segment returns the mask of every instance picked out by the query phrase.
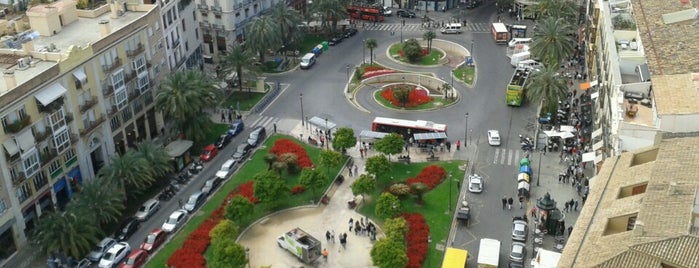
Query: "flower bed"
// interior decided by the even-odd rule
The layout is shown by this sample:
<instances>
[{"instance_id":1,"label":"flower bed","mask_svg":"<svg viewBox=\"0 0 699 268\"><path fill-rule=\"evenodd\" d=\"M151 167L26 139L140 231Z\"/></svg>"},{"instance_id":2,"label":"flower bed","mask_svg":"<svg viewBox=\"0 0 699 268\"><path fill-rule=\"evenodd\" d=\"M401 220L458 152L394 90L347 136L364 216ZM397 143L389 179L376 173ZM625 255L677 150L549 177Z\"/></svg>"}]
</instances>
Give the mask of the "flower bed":
<instances>
[{"instance_id":1,"label":"flower bed","mask_svg":"<svg viewBox=\"0 0 699 268\"><path fill-rule=\"evenodd\" d=\"M289 139L280 139L275 142L270 151L272 153L279 157L286 153L291 153L295 154L298 158L297 164L302 168L309 168L313 167L312 161L303 147L297 144L293 141Z\"/></svg>"},{"instance_id":2,"label":"flower bed","mask_svg":"<svg viewBox=\"0 0 699 268\"><path fill-rule=\"evenodd\" d=\"M429 96L429 91L415 87L410 90L408 97L408 101L405 105L405 107L413 107L421 105L432 101L432 97ZM388 86L381 92L381 96L386 100L390 102L393 106L403 107L399 100L395 98L394 94L395 90L404 88L409 85L398 85L394 86Z\"/></svg>"},{"instance_id":3,"label":"flower bed","mask_svg":"<svg viewBox=\"0 0 699 268\"><path fill-rule=\"evenodd\" d=\"M394 70L386 69L379 69L381 70L368 71L363 73L362 75L362 79L365 79L381 75L395 73L395 71Z\"/></svg>"},{"instance_id":4,"label":"flower bed","mask_svg":"<svg viewBox=\"0 0 699 268\"><path fill-rule=\"evenodd\" d=\"M408 227L408 231L405 238L407 246L406 252L408 252L408 262L406 267L411 268L421 268L423 263L425 260L428 250L429 226L426 222L422 214L418 213L403 213L402 217L405 219Z\"/></svg>"},{"instance_id":5,"label":"flower bed","mask_svg":"<svg viewBox=\"0 0 699 268\"><path fill-rule=\"evenodd\" d=\"M421 52L421 56L425 56L431 53L430 52L427 48L422 48ZM401 57L405 57L405 55L403 49L400 49L398 52L400 56Z\"/></svg>"},{"instance_id":6,"label":"flower bed","mask_svg":"<svg viewBox=\"0 0 699 268\"><path fill-rule=\"evenodd\" d=\"M422 183L426 185L430 190L440 183L446 176L446 171L442 166L431 165L424 168L416 177L407 179L407 184L411 185L414 183Z\"/></svg>"}]
</instances>

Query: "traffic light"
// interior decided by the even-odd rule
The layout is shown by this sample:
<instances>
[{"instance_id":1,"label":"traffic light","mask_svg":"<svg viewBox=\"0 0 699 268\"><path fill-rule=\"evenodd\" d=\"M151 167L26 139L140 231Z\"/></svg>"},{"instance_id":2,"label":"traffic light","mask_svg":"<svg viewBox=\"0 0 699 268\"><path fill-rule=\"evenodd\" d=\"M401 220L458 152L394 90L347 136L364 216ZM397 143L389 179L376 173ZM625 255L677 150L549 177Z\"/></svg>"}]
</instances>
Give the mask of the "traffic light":
<instances>
[{"instance_id":1,"label":"traffic light","mask_svg":"<svg viewBox=\"0 0 699 268\"><path fill-rule=\"evenodd\" d=\"M405 21L403 18L402 22L402 26L405 26Z\"/></svg>"}]
</instances>

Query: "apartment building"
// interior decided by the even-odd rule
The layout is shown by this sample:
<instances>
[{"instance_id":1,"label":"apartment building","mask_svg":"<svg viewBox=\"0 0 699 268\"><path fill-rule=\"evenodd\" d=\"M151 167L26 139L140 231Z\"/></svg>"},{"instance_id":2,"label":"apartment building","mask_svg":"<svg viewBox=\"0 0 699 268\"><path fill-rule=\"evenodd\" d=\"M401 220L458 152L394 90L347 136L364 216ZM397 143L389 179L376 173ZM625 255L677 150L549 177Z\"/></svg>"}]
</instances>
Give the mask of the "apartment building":
<instances>
[{"instance_id":1,"label":"apartment building","mask_svg":"<svg viewBox=\"0 0 699 268\"><path fill-rule=\"evenodd\" d=\"M613 156L604 161L601 171L591 182L591 191L569 237L558 266L575 268L582 267L664 267L668 268L687 267L699 267L699 235L699 180L696 176L699 172L699 154L691 153L699 150L699 137L674 138L666 137L654 146Z\"/></svg>"},{"instance_id":2,"label":"apartment building","mask_svg":"<svg viewBox=\"0 0 699 268\"><path fill-rule=\"evenodd\" d=\"M168 65L170 70L203 69L202 46L199 30L199 24L197 23L195 5L192 0L147 0L144 2L159 5L162 19L162 27L167 58Z\"/></svg>"},{"instance_id":3,"label":"apartment building","mask_svg":"<svg viewBox=\"0 0 699 268\"><path fill-rule=\"evenodd\" d=\"M656 144L661 140L661 132L688 133L699 131L699 98L696 91L699 79L699 48L696 41L699 37L696 1L610 0L587 0L586 54L587 72L591 83L596 112L593 148L597 154L596 163L607 157Z\"/></svg>"},{"instance_id":4,"label":"apartment building","mask_svg":"<svg viewBox=\"0 0 699 268\"><path fill-rule=\"evenodd\" d=\"M3 148L0 159L0 259L6 259L19 248L27 245L27 236L43 212L59 209L66 204L74 192L78 192L82 181L91 179L112 155L123 152L138 141L158 136L163 123L154 106L155 90L168 71L163 44L163 31L157 29L161 18L158 6L115 1L92 10L78 10L74 0L63 0L28 8L25 18L12 22L17 33L0 37L0 68L3 73L0 83L0 142Z\"/></svg>"}]
</instances>

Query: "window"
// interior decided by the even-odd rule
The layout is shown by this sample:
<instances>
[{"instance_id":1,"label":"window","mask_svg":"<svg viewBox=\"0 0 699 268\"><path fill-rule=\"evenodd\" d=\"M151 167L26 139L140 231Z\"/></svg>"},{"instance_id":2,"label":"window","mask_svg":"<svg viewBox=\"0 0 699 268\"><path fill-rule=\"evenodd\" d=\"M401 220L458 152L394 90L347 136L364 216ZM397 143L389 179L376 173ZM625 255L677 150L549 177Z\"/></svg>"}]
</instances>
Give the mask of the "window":
<instances>
[{"instance_id":1,"label":"window","mask_svg":"<svg viewBox=\"0 0 699 268\"><path fill-rule=\"evenodd\" d=\"M153 103L153 97L151 92L149 91L144 94L144 98L143 98L146 105L151 105L149 104Z\"/></svg>"},{"instance_id":2,"label":"window","mask_svg":"<svg viewBox=\"0 0 699 268\"><path fill-rule=\"evenodd\" d=\"M156 22L155 25L155 30L159 30L160 28L160 26L158 22Z\"/></svg>"},{"instance_id":3,"label":"window","mask_svg":"<svg viewBox=\"0 0 699 268\"><path fill-rule=\"evenodd\" d=\"M181 21L182 29L183 27L183 32L186 32L185 20L183 18Z\"/></svg>"},{"instance_id":4,"label":"window","mask_svg":"<svg viewBox=\"0 0 699 268\"><path fill-rule=\"evenodd\" d=\"M148 27L147 32L149 37L152 37L153 35L153 29L152 27Z\"/></svg>"},{"instance_id":5,"label":"window","mask_svg":"<svg viewBox=\"0 0 699 268\"><path fill-rule=\"evenodd\" d=\"M641 184L630 185L630 186L621 187L619 192L618 199L636 195L645 193L648 184L649 183L645 182Z\"/></svg>"},{"instance_id":6,"label":"window","mask_svg":"<svg viewBox=\"0 0 699 268\"><path fill-rule=\"evenodd\" d=\"M34 175L39 169L40 160L38 151L34 150L32 150L25 159L24 157L23 160L23 164L25 175L25 176L29 177Z\"/></svg>"},{"instance_id":7,"label":"window","mask_svg":"<svg viewBox=\"0 0 699 268\"><path fill-rule=\"evenodd\" d=\"M134 114L138 114L143 108L143 106L140 100L138 99L133 102L133 104Z\"/></svg>"},{"instance_id":8,"label":"window","mask_svg":"<svg viewBox=\"0 0 699 268\"><path fill-rule=\"evenodd\" d=\"M24 183L18 188L16 194L19 201L21 203L28 199L31 195L31 190L28 184L29 183Z\"/></svg>"},{"instance_id":9,"label":"window","mask_svg":"<svg viewBox=\"0 0 699 268\"><path fill-rule=\"evenodd\" d=\"M67 150L64 155L64 162L66 162L66 163L76 157L75 150L71 148Z\"/></svg>"},{"instance_id":10,"label":"window","mask_svg":"<svg viewBox=\"0 0 699 268\"><path fill-rule=\"evenodd\" d=\"M166 16L164 13L162 16L163 23L166 28L168 24L167 23ZM156 26L157 28L157 23Z\"/></svg>"},{"instance_id":11,"label":"window","mask_svg":"<svg viewBox=\"0 0 699 268\"><path fill-rule=\"evenodd\" d=\"M7 207L6 203L4 199L0 199L0 215L2 215L7 211Z\"/></svg>"},{"instance_id":12,"label":"window","mask_svg":"<svg viewBox=\"0 0 699 268\"><path fill-rule=\"evenodd\" d=\"M120 90L118 89L124 86L124 71L125 70L121 69L120 70L114 73L111 77L112 84L114 88L114 90Z\"/></svg>"},{"instance_id":13,"label":"window","mask_svg":"<svg viewBox=\"0 0 699 268\"><path fill-rule=\"evenodd\" d=\"M34 186L36 190L40 189L48 183L47 177L44 172L39 172L33 179ZM59 166L60 168L60 164L59 162ZM57 162L59 161L54 161Z\"/></svg>"},{"instance_id":14,"label":"window","mask_svg":"<svg viewBox=\"0 0 699 268\"><path fill-rule=\"evenodd\" d=\"M149 90L150 86L149 78L147 74L143 75L139 75L138 80L138 85L139 91L141 94Z\"/></svg>"},{"instance_id":15,"label":"window","mask_svg":"<svg viewBox=\"0 0 699 268\"><path fill-rule=\"evenodd\" d=\"M57 170L61 168L61 164L59 160L58 159L54 161L49 165L49 173L52 174L57 171Z\"/></svg>"},{"instance_id":16,"label":"window","mask_svg":"<svg viewBox=\"0 0 699 268\"><path fill-rule=\"evenodd\" d=\"M70 136L68 130L68 128L64 128L59 132L54 134L53 138L54 142L55 148L59 154L66 150L70 145Z\"/></svg>"},{"instance_id":17,"label":"window","mask_svg":"<svg viewBox=\"0 0 699 268\"><path fill-rule=\"evenodd\" d=\"M66 126L65 117L63 110L63 107L62 107L53 113L49 116L49 123L54 133L58 131L61 128Z\"/></svg>"},{"instance_id":18,"label":"window","mask_svg":"<svg viewBox=\"0 0 699 268\"><path fill-rule=\"evenodd\" d=\"M114 131L116 131L120 126L120 122L118 116L114 116L110 121L111 130Z\"/></svg>"},{"instance_id":19,"label":"window","mask_svg":"<svg viewBox=\"0 0 699 268\"><path fill-rule=\"evenodd\" d=\"M145 57L140 57L134 61L133 64L133 69L139 74L143 73L147 71L146 61Z\"/></svg>"},{"instance_id":20,"label":"window","mask_svg":"<svg viewBox=\"0 0 699 268\"><path fill-rule=\"evenodd\" d=\"M20 171L19 172L17 166L14 166L10 168L9 171L13 182L15 182L19 179Z\"/></svg>"},{"instance_id":21,"label":"window","mask_svg":"<svg viewBox=\"0 0 699 268\"><path fill-rule=\"evenodd\" d=\"M128 105L128 96L126 88L122 88L122 90L121 90L116 93L115 92L115 97L116 105L118 110L121 110Z\"/></svg>"},{"instance_id":22,"label":"window","mask_svg":"<svg viewBox=\"0 0 699 268\"><path fill-rule=\"evenodd\" d=\"M636 225L636 221L638 213L634 213L632 214L619 216L607 219L607 224L604 231L603 236L615 234L630 231L634 229Z\"/></svg>"},{"instance_id":23,"label":"window","mask_svg":"<svg viewBox=\"0 0 699 268\"><path fill-rule=\"evenodd\" d=\"M129 108L122 110L122 118L125 123L133 117L133 115L130 108Z\"/></svg>"}]
</instances>

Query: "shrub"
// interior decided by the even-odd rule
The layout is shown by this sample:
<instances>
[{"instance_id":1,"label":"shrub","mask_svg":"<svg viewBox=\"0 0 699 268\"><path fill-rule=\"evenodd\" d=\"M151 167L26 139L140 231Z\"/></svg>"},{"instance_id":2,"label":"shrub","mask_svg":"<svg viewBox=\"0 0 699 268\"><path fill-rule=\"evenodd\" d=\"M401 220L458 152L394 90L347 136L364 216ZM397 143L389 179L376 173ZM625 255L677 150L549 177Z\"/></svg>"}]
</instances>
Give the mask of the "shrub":
<instances>
[{"instance_id":1,"label":"shrub","mask_svg":"<svg viewBox=\"0 0 699 268\"><path fill-rule=\"evenodd\" d=\"M370 78L376 76L387 74L395 73L395 71L393 70L384 69L380 70L370 71L363 73L362 78L365 79Z\"/></svg>"},{"instance_id":2,"label":"shrub","mask_svg":"<svg viewBox=\"0 0 699 268\"><path fill-rule=\"evenodd\" d=\"M426 185L430 190L440 183L446 176L446 170L439 166L431 165L424 168L416 177L407 179L408 186L414 183L422 183Z\"/></svg>"},{"instance_id":3,"label":"shrub","mask_svg":"<svg viewBox=\"0 0 699 268\"><path fill-rule=\"evenodd\" d=\"M401 216L406 220L408 227L408 231L405 238L407 246L408 258L407 268L421 268L427 254L428 249L429 227L421 214L417 213L405 213Z\"/></svg>"},{"instance_id":4,"label":"shrub","mask_svg":"<svg viewBox=\"0 0 699 268\"><path fill-rule=\"evenodd\" d=\"M270 153L276 154L279 157L287 153L291 153L297 155L297 163L299 167L304 168L309 167L309 168L313 166L313 164L305 149L301 146L293 141L289 139L278 139L274 144L270 150Z\"/></svg>"},{"instance_id":5,"label":"shrub","mask_svg":"<svg viewBox=\"0 0 699 268\"><path fill-rule=\"evenodd\" d=\"M432 97L430 97L427 91L422 89L412 88L409 92L407 102L404 107L415 107L432 101ZM398 85L386 87L381 93L381 96L388 101L393 105L402 107L400 100L396 98L395 93L394 95L395 90L399 90L401 88L410 85Z\"/></svg>"},{"instance_id":6,"label":"shrub","mask_svg":"<svg viewBox=\"0 0 699 268\"><path fill-rule=\"evenodd\" d=\"M297 185L291 188L291 193L294 194L299 194L305 192L306 188L302 185Z\"/></svg>"},{"instance_id":7,"label":"shrub","mask_svg":"<svg viewBox=\"0 0 699 268\"><path fill-rule=\"evenodd\" d=\"M405 196L409 194L410 194L410 188L408 185L400 183L396 183L398 184L394 184L389 187L389 192L397 196Z\"/></svg>"}]
</instances>

